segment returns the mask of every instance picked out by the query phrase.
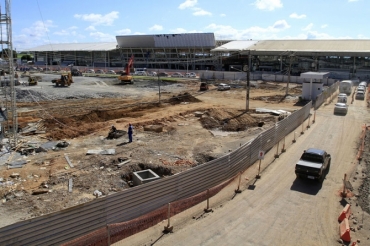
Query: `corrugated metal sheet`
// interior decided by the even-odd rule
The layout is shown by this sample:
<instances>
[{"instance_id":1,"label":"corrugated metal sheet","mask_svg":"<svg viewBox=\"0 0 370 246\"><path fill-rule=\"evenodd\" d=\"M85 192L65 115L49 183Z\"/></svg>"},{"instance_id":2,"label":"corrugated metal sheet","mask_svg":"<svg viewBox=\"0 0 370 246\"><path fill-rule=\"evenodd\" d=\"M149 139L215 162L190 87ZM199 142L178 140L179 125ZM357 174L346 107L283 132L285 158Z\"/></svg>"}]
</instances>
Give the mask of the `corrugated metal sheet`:
<instances>
[{"instance_id":1,"label":"corrugated metal sheet","mask_svg":"<svg viewBox=\"0 0 370 246\"><path fill-rule=\"evenodd\" d=\"M52 44L48 44L39 46L29 49L28 49L24 51L37 52L43 52L52 51L56 52L61 51L108 51L116 49L118 43L114 42L100 42L98 43L68 43Z\"/></svg>"},{"instance_id":2,"label":"corrugated metal sheet","mask_svg":"<svg viewBox=\"0 0 370 246\"><path fill-rule=\"evenodd\" d=\"M118 36L116 37L117 41L119 47L126 48L150 48L183 47L187 47L192 48L197 47L210 48L214 48L216 44L214 33L186 33L182 34L168 34L146 35L138 35Z\"/></svg>"}]
</instances>

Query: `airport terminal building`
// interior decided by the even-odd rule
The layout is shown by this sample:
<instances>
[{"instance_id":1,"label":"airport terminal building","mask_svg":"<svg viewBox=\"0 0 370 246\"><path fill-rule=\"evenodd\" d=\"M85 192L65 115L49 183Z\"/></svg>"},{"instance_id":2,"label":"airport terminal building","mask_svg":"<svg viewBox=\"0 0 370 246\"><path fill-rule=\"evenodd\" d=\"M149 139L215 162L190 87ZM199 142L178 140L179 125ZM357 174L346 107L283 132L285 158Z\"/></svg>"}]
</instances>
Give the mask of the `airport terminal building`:
<instances>
[{"instance_id":1,"label":"airport terminal building","mask_svg":"<svg viewBox=\"0 0 370 246\"><path fill-rule=\"evenodd\" d=\"M92 68L119 69L123 68L130 57L134 54L134 68L177 70L209 70L218 71L245 70L247 65L252 72L262 71L269 73L285 73L289 70L292 75L298 75L303 72L310 71L330 71L347 72L355 77L357 73L370 75L370 40L363 39L349 40L260 40L244 40L240 41L226 40L216 40L213 33L187 33L181 34L136 35L116 36L116 42L96 43L75 43L51 44L35 47L26 51L34 55L34 62L36 66L67 66L71 63L75 66Z\"/></svg>"}]
</instances>

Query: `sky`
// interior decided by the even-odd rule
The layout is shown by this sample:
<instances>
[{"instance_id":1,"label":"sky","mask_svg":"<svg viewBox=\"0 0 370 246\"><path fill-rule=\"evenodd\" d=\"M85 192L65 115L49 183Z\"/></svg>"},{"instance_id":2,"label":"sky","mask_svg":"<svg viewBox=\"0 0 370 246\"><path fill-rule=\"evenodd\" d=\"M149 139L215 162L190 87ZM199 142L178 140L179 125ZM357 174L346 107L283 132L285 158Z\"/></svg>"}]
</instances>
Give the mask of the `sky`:
<instances>
[{"instance_id":1,"label":"sky","mask_svg":"<svg viewBox=\"0 0 370 246\"><path fill-rule=\"evenodd\" d=\"M137 35L191 33L214 33L216 39L229 40L251 40L302 39L370 39L370 0L364 0L226 0L103 0L11 0L12 35L13 49L20 51L46 44L67 43L116 42L116 36L123 35ZM5 12L5 0L0 0L1 13Z\"/></svg>"}]
</instances>

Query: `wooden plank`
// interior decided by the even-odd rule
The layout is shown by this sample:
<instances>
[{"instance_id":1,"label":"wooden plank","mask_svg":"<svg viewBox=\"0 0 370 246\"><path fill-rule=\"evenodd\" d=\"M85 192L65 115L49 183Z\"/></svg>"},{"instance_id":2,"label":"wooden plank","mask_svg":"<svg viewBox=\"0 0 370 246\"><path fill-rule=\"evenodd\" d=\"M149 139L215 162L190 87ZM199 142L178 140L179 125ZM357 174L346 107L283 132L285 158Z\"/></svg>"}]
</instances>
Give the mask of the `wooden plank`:
<instances>
[{"instance_id":1,"label":"wooden plank","mask_svg":"<svg viewBox=\"0 0 370 246\"><path fill-rule=\"evenodd\" d=\"M68 190L71 194L73 185L73 180L71 177L69 180L69 184L68 187L69 185L69 190Z\"/></svg>"},{"instance_id":2,"label":"wooden plank","mask_svg":"<svg viewBox=\"0 0 370 246\"><path fill-rule=\"evenodd\" d=\"M70 158L66 155L65 154L65 158L70 167L73 168L74 166L69 159Z\"/></svg>"}]
</instances>

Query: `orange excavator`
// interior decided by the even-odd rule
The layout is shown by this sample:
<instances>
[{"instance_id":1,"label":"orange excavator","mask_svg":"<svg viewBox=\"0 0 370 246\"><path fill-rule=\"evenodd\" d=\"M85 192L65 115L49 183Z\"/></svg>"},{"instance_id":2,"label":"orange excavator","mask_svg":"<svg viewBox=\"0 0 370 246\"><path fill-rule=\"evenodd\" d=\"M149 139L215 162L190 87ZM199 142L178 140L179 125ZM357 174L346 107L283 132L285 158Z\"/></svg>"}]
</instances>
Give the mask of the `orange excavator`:
<instances>
[{"instance_id":1,"label":"orange excavator","mask_svg":"<svg viewBox=\"0 0 370 246\"><path fill-rule=\"evenodd\" d=\"M134 56L132 55L125 67L125 68L124 72L117 78L122 82L120 83L126 83L133 84L133 77L134 76L130 75L131 68L133 67Z\"/></svg>"}]
</instances>

